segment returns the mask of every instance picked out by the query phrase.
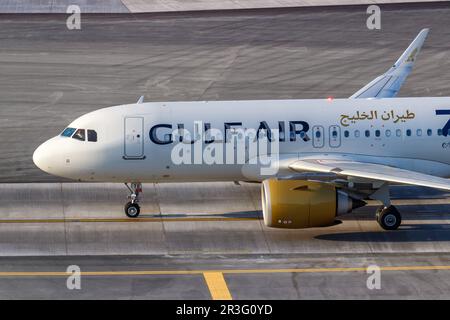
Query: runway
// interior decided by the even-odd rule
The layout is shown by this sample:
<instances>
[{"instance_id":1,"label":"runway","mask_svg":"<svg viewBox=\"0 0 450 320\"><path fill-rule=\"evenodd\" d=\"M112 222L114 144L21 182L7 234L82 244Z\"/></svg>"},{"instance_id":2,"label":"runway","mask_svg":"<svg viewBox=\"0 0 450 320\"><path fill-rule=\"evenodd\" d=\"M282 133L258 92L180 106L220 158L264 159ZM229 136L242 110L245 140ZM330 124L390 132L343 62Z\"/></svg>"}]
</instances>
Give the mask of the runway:
<instances>
[{"instance_id":1,"label":"runway","mask_svg":"<svg viewBox=\"0 0 450 320\"><path fill-rule=\"evenodd\" d=\"M264 226L261 215L259 185L246 183L144 184L143 213L139 219L127 219L122 212L128 190L122 185L69 183L42 173L31 162L32 152L40 143L57 134L76 117L98 108L136 101L143 94L150 101L348 97L391 65L422 27L431 27L432 31L409 79L401 92L401 96L447 96L450 65L448 20L450 9L435 3L423 7L386 7L383 11L382 30L372 32L365 27L366 12L355 7L343 8L276 10L255 10L240 12L98 15L84 15L81 31L67 31L64 15L0 15L0 168L0 298L67 299L353 299L437 299L450 297L449 213L450 197L448 193L417 187L393 187L393 201L403 214L403 226L396 232L383 232L373 218L376 202L340 218L333 227L298 230L271 229ZM381 290L370 290L367 286L367 267L373 263L381 268ZM81 290L68 290L66 268L75 264L81 268Z\"/></svg>"}]
</instances>

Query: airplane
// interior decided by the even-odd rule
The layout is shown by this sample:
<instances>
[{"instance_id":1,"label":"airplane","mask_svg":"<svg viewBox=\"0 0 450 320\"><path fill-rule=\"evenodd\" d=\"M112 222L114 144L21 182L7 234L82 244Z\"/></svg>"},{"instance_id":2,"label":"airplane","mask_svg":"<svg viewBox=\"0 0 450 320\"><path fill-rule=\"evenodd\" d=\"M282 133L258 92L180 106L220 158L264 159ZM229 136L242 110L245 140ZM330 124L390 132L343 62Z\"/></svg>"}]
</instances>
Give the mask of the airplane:
<instances>
[{"instance_id":1,"label":"airplane","mask_svg":"<svg viewBox=\"0 0 450 320\"><path fill-rule=\"evenodd\" d=\"M384 230L395 230L401 225L401 215L390 199L389 186L393 184L405 184L450 190L450 101L450 97L395 97L412 69L429 30L424 28L390 69L347 99L272 100L164 102L144 102L142 96L136 103L105 108L82 115L71 123L58 135L41 144L34 152L33 161L41 170L54 175L79 181L124 182L130 193L124 208L125 214L131 218L139 217L142 183L217 181L241 181L261 183L261 199L264 224L269 227L290 229L332 226L337 217L365 205L368 199L379 200L382 204L375 212L375 219Z\"/></svg>"}]
</instances>

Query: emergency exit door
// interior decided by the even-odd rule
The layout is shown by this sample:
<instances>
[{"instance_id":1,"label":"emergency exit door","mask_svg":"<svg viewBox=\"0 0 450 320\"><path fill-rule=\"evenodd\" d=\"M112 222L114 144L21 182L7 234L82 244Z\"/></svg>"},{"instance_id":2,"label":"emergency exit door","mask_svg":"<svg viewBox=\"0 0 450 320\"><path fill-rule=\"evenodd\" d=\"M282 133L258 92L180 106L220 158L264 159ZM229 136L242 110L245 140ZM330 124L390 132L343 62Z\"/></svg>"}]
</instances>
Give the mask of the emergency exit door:
<instances>
[{"instance_id":1,"label":"emergency exit door","mask_svg":"<svg viewBox=\"0 0 450 320\"><path fill-rule=\"evenodd\" d=\"M341 143L341 131L340 127L336 125L333 125L329 127L329 143L330 147L335 148L336 148L340 147Z\"/></svg>"},{"instance_id":2,"label":"emergency exit door","mask_svg":"<svg viewBox=\"0 0 450 320\"><path fill-rule=\"evenodd\" d=\"M312 127L314 128L312 129L313 133L313 147L317 148L321 148L324 147L325 142L324 127L322 126L316 126L318 125Z\"/></svg>"},{"instance_id":3,"label":"emergency exit door","mask_svg":"<svg viewBox=\"0 0 450 320\"><path fill-rule=\"evenodd\" d=\"M144 121L143 117L125 117L124 148L124 159L144 159L144 138L143 133Z\"/></svg>"}]
</instances>

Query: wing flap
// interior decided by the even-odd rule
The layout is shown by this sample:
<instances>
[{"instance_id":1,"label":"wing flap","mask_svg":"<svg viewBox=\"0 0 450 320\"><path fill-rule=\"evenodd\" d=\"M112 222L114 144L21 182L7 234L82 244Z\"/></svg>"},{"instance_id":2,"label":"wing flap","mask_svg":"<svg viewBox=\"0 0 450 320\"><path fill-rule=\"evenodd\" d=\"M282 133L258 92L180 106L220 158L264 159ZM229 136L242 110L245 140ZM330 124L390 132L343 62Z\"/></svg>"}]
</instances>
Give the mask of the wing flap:
<instances>
[{"instance_id":1,"label":"wing flap","mask_svg":"<svg viewBox=\"0 0 450 320\"><path fill-rule=\"evenodd\" d=\"M373 180L377 180L403 184L407 184L435 188L450 191L450 180L409 170L402 169L390 166L377 164L354 161L309 159L305 160L299 160L290 164L289 168L295 171L304 172L310 172L333 173L338 175L364 178Z\"/></svg>"}]
</instances>

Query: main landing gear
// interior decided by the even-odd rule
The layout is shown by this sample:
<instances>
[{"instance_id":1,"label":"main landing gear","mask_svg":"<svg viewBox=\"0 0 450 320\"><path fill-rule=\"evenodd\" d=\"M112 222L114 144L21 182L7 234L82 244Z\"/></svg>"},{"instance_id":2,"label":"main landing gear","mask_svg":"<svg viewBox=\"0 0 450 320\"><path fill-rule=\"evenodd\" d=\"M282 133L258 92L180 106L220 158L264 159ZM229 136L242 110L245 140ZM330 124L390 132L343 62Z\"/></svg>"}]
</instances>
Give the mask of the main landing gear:
<instances>
[{"instance_id":1,"label":"main landing gear","mask_svg":"<svg viewBox=\"0 0 450 320\"><path fill-rule=\"evenodd\" d=\"M401 223L401 215L398 210L393 206L391 205L387 207L383 206L376 210L376 219L380 226L385 230L397 230Z\"/></svg>"},{"instance_id":2,"label":"main landing gear","mask_svg":"<svg viewBox=\"0 0 450 320\"><path fill-rule=\"evenodd\" d=\"M391 204L389 190L389 183L383 183L374 193L369 196L369 198L381 201L384 204L376 210L376 220L381 227L385 230L397 230L401 223L401 215L397 209Z\"/></svg>"},{"instance_id":3,"label":"main landing gear","mask_svg":"<svg viewBox=\"0 0 450 320\"><path fill-rule=\"evenodd\" d=\"M126 215L131 218L135 218L139 216L140 212L140 207L138 203L140 199L139 195L142 193L142 184L140 183L131 183L131 186L128 185L128 183L125 183L126 187L129 189L130 193L128 197L129 201L125 204L124 210Z\"/></svg>"}]
</instances>

